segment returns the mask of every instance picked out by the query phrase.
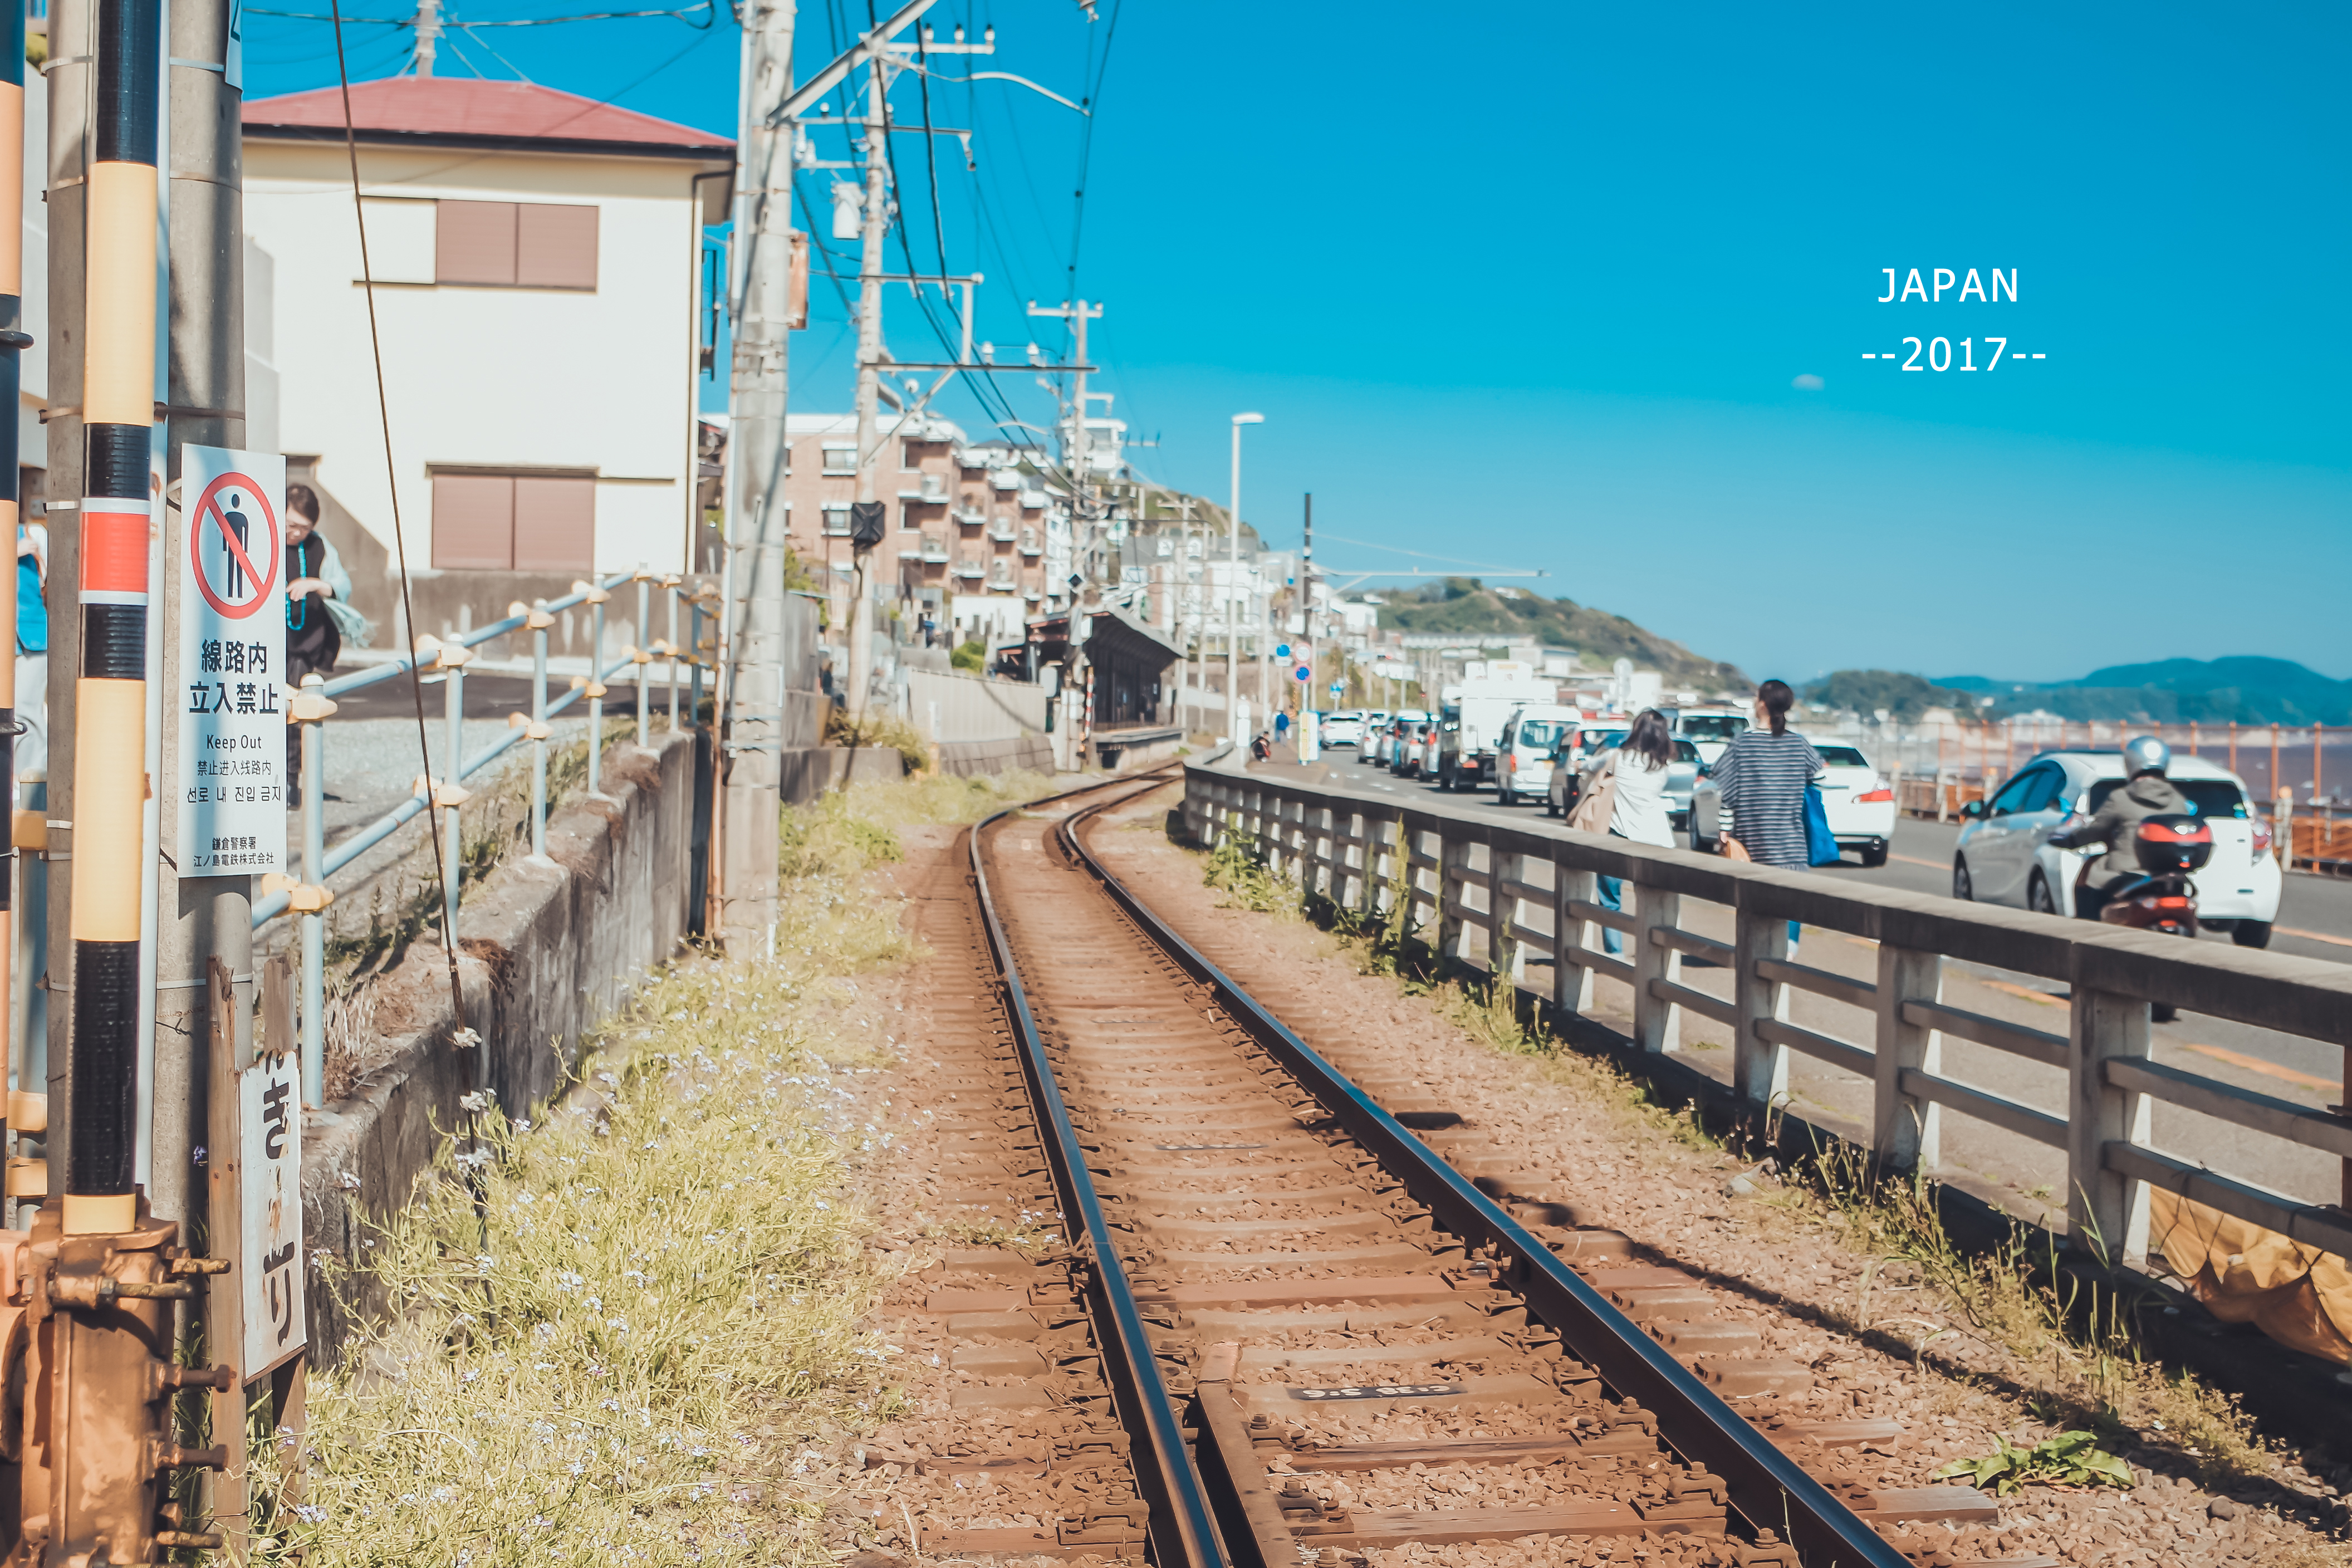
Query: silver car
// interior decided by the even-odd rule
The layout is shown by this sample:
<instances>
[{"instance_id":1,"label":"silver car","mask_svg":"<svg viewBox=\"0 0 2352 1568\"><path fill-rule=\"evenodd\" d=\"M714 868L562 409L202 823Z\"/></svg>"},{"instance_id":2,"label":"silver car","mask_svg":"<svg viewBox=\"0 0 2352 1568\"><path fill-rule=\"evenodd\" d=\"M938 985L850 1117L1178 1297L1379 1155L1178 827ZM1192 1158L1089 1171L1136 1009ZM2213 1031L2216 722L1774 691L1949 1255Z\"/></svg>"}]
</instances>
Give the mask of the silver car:
<instances>
[{"instance_id":1,"label":"silver car","mask_svg":"<svg viewBox=\"0 0 2352 1568\"><path fill-rule=\"evenodd\" d=\"M1551 816L1564 816L1573 812L1581 795L1602 764L1624 741L1626 731L1606 731L1589 746L1574 768L1555 767L1549 803ZM1679 829L1687 824L1701 764L1696 746L1690 741L1675 738L1664 793L1671 826Z\"/></svg>"}]
</instances>

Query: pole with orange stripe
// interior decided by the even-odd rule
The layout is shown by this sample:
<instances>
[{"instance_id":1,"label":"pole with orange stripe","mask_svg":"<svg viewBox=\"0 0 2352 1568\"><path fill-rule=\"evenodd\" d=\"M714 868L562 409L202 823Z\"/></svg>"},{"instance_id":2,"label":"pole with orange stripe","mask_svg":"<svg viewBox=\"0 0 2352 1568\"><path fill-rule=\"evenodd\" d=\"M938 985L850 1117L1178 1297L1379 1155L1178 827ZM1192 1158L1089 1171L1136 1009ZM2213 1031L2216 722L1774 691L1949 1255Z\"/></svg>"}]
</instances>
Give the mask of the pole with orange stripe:
<instances>
[{"instance_id":1,"label":"pole with orange stripe","mask_svg":"<svg viewBox=\"0 0 2352 1568\"><path fill-rule=\"evenodd\" d=\"M144 755L151 446L154 396L158 79L161 49L158 0L98 0L91 99L92 142L86 193L84 384L85 466L80 545L81 667L77 683L71 922L73 942L72 1121L61 1219L67 1235L129 1232L137 1223L134 1170L142 809L151 761Z\"/></svg>"},{"instance_id":2,"label":"pole with orange stripe","mask_svg":"<svg viewBox=\"0 0 2352 1568\"><path fill-rule=\"evenodd\" d=\"M174 1468L225 1466L227 1449L184 1450L172 1439L173 1390L235 1387L236 1370L174 1365L176 1304L194 1299L197 1279L226 1266L184 1254L176 1221L155 1219L134 1184L141 983L142 816L152 763L145 750L152 439L154 407L161 0L94 0L89 8L89 134L84 197L83 438L79 550L80 664L75 683L68 1141L62 1193L45 1203L12 1270L28 1326L8 1348L21 1356L25 1412L18 1472L24 1538L11 1553L47 1563L150 1563L163 1547L222 1545L221 1535L187 1529L176 1505L159 1511L159 1483Z\"/></svg>"}]
</instances>

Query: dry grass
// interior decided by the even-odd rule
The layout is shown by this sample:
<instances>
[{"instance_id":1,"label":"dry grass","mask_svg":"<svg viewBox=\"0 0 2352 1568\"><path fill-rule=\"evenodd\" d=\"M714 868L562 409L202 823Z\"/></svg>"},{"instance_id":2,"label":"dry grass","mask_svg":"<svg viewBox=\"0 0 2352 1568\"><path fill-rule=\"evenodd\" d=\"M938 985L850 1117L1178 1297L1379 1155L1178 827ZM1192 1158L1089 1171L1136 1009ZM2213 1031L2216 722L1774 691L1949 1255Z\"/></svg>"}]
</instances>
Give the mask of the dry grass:
<instances>
[{"instance_id":1,"label":"dry grass","mask_svg":"<svg viewBox=\"0 0 2352 1568\"><path fill-rule=\"evenodd\" d=\"M392 1307L346 1349L341 1373L314 1377L301 1501L263 1500L255 1516L252 1555L330 1568L367 1565L829 1564L822 1521L856 1470L846 1448L893 1413L888 1345L862 1325L893 1268L866 1247L871 1219L847 1197L853 1164L891 1137L856 1117L847 1079L880 1066L839 1005L858 976L911 953L894 900L874 898L866 869L898 856L897 826L979 816L1043 782L934 781L860 790L788 814L784 919L773 963L690 957L671 969L591 1040L585 1082L563 1108L527 1120L485 1106L471 1138L451 1138L410 1205L366 1231L365 1268Z\"/></svg>"}]
</instances>

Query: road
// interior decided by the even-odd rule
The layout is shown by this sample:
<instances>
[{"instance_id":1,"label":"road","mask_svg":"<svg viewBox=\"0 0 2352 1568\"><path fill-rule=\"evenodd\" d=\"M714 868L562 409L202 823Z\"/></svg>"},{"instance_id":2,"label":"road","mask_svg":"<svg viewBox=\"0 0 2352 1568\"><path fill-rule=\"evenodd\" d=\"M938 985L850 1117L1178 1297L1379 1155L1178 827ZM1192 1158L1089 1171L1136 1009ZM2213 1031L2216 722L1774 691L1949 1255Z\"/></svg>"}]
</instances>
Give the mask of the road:
<instances>
[{"instance_id":1,"label":"road","mask_svg":"<svg viewBox=\"0 0 2352 1568\"><path fill-rule=\"evenodd\" d=\"M2344 1100L2345 1052L2317 1042L2185 1012L2177 1022L2154 1027L2154 1054L2158 1061L2315 1109ZM2342 1162L2309 1150L2294 1150L2167 1107L2158 1107L2154 1131L2157 1145L2310 1202L2334 1202L2341 1194ZM1946 1171L2000 1189L2014 1211L2029 1215L2045 1203L2062 1209L2063 1168L2047 1150L1980 1122L1947 1112L1941 1149ZM2336 963L2352 962L2352 884L2298 874L2288 879L2273 951ZM2065 1032L2069 994L2063 983L1956 962L1947 968L1947 1003L2053 1032ZM1818 874L1948 897L1957 825L1906 820L1899 823L1887 866L1867 870L1853 860ZM1949 1076L2063 1116L2066 1111L2064 1074L1959 1040L1947 1040L1944 1069ZM1532 826L1548 820L1539 806L1501 807L1491 790L1452 795L1356 761L1343 747L1328 756L1334 784L1441 809ZM1850 1122L1868 1121L1868 1085L1811 1057L1794 1057L1790 1087L1800 1115L1810 1106ZM1874 961L1867 942L1825 932L1806 940L1806 963L1867 979ZM1704 1020L1685 1019L1681 1047L1694 1065L1719 1079L1727 1071L1727 1035ZM1844 1004L1800 994L1792 1016L1798 1023L1867 1043ZM1728 914L1714 906L1685 904L1689 927L1722 940L1730 936ZM1685 969L1689 983L1721 994L1730 977L1695 964ZM2226 934L2203 938L2227 945Z\"/></svg>"}]
</instances>

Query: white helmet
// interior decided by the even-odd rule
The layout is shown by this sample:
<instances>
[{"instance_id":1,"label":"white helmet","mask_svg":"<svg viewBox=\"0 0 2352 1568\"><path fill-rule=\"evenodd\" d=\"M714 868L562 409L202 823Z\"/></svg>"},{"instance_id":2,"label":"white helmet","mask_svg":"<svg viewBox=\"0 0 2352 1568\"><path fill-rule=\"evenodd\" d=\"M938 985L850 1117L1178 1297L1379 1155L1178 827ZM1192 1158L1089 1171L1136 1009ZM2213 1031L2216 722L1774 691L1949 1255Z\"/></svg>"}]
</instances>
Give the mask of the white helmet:
<instances>
[{"instance_id":1,"label":"white helmet","mask_svg":"<svg viewBox=\"0 0 2352 1568\"><path fill-rule=\"evenodd\" d=\"M2127 774L2135 777L2146 773L2165 773L2168 766L2170 756L2168 746L2156 736L2142 735L2128 741L2121 749Z\"/></svg>"}]
</instances>

